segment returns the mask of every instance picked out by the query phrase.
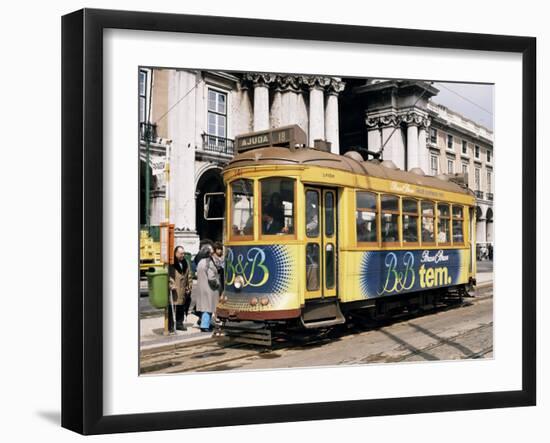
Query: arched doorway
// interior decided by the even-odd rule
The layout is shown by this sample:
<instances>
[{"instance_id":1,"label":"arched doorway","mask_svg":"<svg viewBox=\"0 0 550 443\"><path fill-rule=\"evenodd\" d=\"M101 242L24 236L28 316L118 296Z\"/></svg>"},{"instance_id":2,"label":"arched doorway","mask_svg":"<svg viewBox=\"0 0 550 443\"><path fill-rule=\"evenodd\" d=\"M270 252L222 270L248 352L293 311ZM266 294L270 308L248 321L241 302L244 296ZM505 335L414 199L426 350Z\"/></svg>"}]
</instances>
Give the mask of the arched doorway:
<instances>
[{"instance_id":1,"label":"arched doorway","mask_svg":"<svg viewBox=\"0 0 550 443\"><path fill-rule=\"evenodd\" d=\"M146 162L141 160L140 163L140 181L139 210L139 220L140 226L145 226L147 222L146 217L146 172L148 169L149 175L149 190L154 189L153 184L153 178L151 166L147 167ZM151 192L149 192L149 214L151 214Z\"/></svg>"},{"instance_id":2,"label":"arched doorway","mask_svg":"<svg viewBox=\"0 0 550 443\"><path fill-rule=\"evenodd\" d=\"M493 239L493 212L492 208L488 208L487 210L486 219L486 242L492 244L494 240Z\"/></svg>"},{"instance_id":3,"label":"arched doorway","mask_svg":"<svg viewBox=\"0 0 550 443\"><path fill-rule=\"evenodd\" d=\"M215 167L206 170L200 177L197 183L196 192L196 227L200 240L209 239L213 241L223 241L223 220L204 220L204 196L206 193L219 192L224 192L223 180L221 176L221 168ZM213 208L213 213L222 214L225 212L223 207L225 199L216 199L214 204L223 205L219 208Z\"/></svg>"}]
</instances>

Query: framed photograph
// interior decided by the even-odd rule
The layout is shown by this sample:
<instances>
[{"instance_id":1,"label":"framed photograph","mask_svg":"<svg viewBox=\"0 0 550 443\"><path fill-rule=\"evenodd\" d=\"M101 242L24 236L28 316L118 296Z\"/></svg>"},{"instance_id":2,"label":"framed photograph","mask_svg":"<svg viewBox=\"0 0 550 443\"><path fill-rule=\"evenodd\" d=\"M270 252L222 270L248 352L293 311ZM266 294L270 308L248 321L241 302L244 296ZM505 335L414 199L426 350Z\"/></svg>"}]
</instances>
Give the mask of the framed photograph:
<instances>
[{"instance_id":1,"label":"framed photograph","mask_svg":"<svg viewBox=\"0 0 550 443\"><path fill-rule=\"evenodd\" d=\"M84 9L62 17L62 426L83 434L95 434L525 406L536 405L536 181L535 170L536 100L536 38L249 19Z\"/></svg>"}]
</instances>

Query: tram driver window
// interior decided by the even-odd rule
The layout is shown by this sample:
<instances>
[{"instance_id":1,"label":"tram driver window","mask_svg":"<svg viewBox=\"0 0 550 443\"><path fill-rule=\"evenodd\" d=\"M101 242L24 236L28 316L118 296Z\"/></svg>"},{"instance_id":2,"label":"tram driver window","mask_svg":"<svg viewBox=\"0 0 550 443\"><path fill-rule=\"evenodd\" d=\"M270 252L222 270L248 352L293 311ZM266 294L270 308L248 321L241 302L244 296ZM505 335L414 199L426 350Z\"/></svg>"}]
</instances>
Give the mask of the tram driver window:
<instances>
[{"instance_id":1,"label":"tram driver window","mask_svg":"<svg viewBox=\"0 0 550 443\"><path fill-rule=\"evenodd\" d=\"M233 238L237 238L240 236L246 237L253 236L254 225L253 221L254 207L254 184L252 180L244 179L235 180L231 185L231 192L232 196L231 205L231 233Z\"/></svg>"},{"instance_id":2,"label":"tram driver window","mask_svg":"<svg viewBox=\"0 0 550 443\"><path fill-rule=\"evenodd\" d=\"M356 192L356 226L357 242L377 242L377 194L369 192Z\"/></svg>"},{"instance_id":3,"label":"tram driver window","mask_svg":"<svg viewBox=\"0 0 550 443\"><path fill-rule=\"evenodd\" d=\"M261 202L262 212L261 229L262 235L294 234L294 180L286 178L271 178L261 180Z\"/></svg>"},{"instance_id":4,"label":"tram driver window","mask_svg":"<svg viewBox=\"0 0 550 443\"><path fill-rule=\"evenodd\" d=\"M399 241L399 222L398 224L399 216L399 197L391 195L381 195L381 223L382 243L394 243Z\"/></svg>"}]
</instances>

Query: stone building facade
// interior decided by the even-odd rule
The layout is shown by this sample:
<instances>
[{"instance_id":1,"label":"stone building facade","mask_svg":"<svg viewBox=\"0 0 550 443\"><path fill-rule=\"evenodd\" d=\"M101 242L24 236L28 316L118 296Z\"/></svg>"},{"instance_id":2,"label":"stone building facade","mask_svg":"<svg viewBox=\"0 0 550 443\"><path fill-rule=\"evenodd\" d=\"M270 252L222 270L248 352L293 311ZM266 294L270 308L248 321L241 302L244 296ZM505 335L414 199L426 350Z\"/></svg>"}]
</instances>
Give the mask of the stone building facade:
<instances>
[{"instance_id":1,"label":"stone building facade","mask_svg":"<svg viewBox=\"0 0 550 443\"><path fill-rule=\"evenodd\" d=\"M155 226L169 219L175 226L176 244L182 244L190 253L197 253L201 239L222 240L223 221L205 221L203 210L203 197L206 192L223 192L221 170L234 155L234 138L240 134L294 124L298 125L306 132L310 147L316 139L330 142L331 152L340 153L360 148L379 153L405 171L418 168L431 175L467 172L470 186L478 197L478 243L492 243L492 177L493 155L492 134L489 130L430 100L439 91L428 82L372 80L304 75L285 75L265 73L240 73L179 69L140 69L139 101L140 105L141 224L146 224L143 178L148 168L151 177L149 213L149 224Z\"/></svg>"},{"instance_id":2,"label":"stone building facade","mask_svg":"<svg viewBox=\"0 0 550 443\"><path fill-rule=\"evenodd\" d=\"M356 145L366 147L370 152L377 153L385 160L391 160L399 169L408 170L419 168L427 175L464 174L470 188L475 192L477 201L477 227L476 240L479 245L493 244L493 200L494 166L493 133L483 126L431 100L440 91L430 83L421 81L346 79L346 87L342 99L343 104L342 115L361 115L364 120L352 119L354 123L341 126L341 139L347 140L342 151L355 149Z\"/></svg>"},{"instance_id":3,"label":"stone building facade","mask_svg":"<svg viewBox=\"0 0 550 443\"><path fill-rule=\"evenodd\" d=\"M221 169L234 156L234 140L236 135L297 123L306 133L310 144L319 139L330 142L332 152L339 152L339 114L338 96L345 86L339 78L319 76L267 74L263 73L239 73L178 69L140 69L140 157L142 161L142 177L146 171L146 152L149 152L149 171L152 176L150 196L149 223L154 227L168 218L175 226L176 244L180 244L193 254L198 251L200 239L222 240L222 221L205 221L203 210L203 197L206 192L223 192ZM141 225L146 223L144 195L142 191L141 209Z\"/></svg>"}]
</instances>

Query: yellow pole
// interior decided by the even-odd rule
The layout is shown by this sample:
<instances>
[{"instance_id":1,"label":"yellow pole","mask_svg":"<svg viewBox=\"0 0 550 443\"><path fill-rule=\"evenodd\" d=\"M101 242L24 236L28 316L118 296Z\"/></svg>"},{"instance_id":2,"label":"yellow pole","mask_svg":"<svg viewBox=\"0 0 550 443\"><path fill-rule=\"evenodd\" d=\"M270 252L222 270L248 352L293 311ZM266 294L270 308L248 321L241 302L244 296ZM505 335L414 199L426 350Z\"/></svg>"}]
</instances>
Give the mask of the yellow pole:
<instances>
[{"instance_id":1,"label":"yellow pole","mask_svg":"<svg viewBox=\"0 0 550 443\"><path fill-rule=\"evenodd\" d=\"M168 239L170 230L169 225L169 220L170 204L169 200L170 178L170 165L169 161L170 153L170 144L168 144L166 148L165 173L165 219L168 226ZM163 335L167 336L170 334L169 327L169 311L167 306L164 310L164 330ZM168 288L169 298L171 297L170 288ZM170 254L170 250L166 253ZM167 240L167 241L169 245L169 241ZM169 266L169 262L167 265Z\"/></svg>"}]
</instances>

